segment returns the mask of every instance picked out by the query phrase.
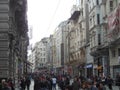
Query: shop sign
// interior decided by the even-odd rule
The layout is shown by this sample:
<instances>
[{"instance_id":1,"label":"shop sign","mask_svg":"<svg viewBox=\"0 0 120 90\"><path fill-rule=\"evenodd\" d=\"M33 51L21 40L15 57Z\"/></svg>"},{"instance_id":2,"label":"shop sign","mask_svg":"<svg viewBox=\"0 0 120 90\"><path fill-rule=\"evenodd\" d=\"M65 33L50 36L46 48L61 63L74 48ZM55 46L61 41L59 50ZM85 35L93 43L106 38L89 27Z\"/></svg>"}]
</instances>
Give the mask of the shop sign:
<instances>
[{"instance_id":1,"label":"shop sign","mask_svg":"<svg viewBox=\"0 0 120 90\"><path fill-rule=\"evenodd\" d=\"M87 66L86 64L86 68L92 68L94 66L92 64L88 64Z\"/></svg>"}]
</instances>

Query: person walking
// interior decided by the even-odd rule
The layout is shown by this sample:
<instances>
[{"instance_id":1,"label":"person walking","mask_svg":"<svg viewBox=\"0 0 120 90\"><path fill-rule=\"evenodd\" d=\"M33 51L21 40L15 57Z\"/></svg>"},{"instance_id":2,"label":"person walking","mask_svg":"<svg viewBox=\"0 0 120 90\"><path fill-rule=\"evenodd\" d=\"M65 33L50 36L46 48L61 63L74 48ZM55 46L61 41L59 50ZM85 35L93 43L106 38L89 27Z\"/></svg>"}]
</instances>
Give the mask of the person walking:
<instances>
[{"instance_id":1,"label":"person walking","mask_svg":"<svg viewBox=\"0 0 120 90\"><path fill-rule=\"evenodd\" d=\"M113 90L112 86L113 82L113 80L109 75L107 78L107 84L109 89L112 90Z\"/></svg>"},{"instance_id":2,"label":"person walking","mask_svg":"<svg viewBox=\"0 0 120 90\"><path fill-rule=\"evenodd\" d=\"M1 81L2 85L1 90L11 90L11 89L5 79L4 79Z\"/></svg>"},{"instance_id":3,"label":"person walking","mask_svg":"<svg viewBox=\"0 0 120 90\"><path fill-rule=\"evenodd\" d=\"M8 80L8 84L11 89L11 90L15 90L14 84L12 78L9 78Z\"/></svg>"},{"instance_id":4,"label":"person walking","mask_svg":"<svg viewBox=\"0 0 120 90\"><path fill-rule=\"evenodd\" d=\"M25 77L21 78L20 84L21 90L25 90L26 86L25 78L23 78Z\"/></svg>"},{"instance_id":5,"label":"person walking","mask_svg":"<svg viewBox=\"0 0 120 90\"><path fill-rule=\"evenodd\" d=\"M100 82L98 88L98 90L106 90L106 88L103 84L103 83Z\"/></svg>"},{"instance_id":6,"label":"person walking","mask_svg":"<svg viewBox=\"0 0 120 90\"><path fill-rule=\"evenodd\" d=\"M116 86L118 86L119 90L120 90L120 73L117 73L116 78Z\"/></svg>"},{"instance_id":7,"label":"person walking","mask_svg":"<svg viewBox=\"0 0 120 90\"><path fill-rule=\"evenodd\" d=\"M56 86L57 80L55 76L53 76L52 80L52 84L53 90L56 90Z\"/></svg>"},{"instance_id":8,"label":"person walking","mask_svg":"<svg viewBox=\"0 0 120 90\"><path fill-rule=\"evenodd\" d=\"M79 82L76 80L78 80L77 77L75 77L73 82L72 85L72 89L75 90L79 90L80 88Z\"/></svg>"},{"instance_id":9,"label":"person walking","mask_svg":"<svg viewBox=\"0 0 120 90\"><path fill-rule=\"evenodd\" d=\"M27 77L25 82L27 87L27 90L30 90L30 86L31 82L30 77Z\"/></svg>"}]
</instances>

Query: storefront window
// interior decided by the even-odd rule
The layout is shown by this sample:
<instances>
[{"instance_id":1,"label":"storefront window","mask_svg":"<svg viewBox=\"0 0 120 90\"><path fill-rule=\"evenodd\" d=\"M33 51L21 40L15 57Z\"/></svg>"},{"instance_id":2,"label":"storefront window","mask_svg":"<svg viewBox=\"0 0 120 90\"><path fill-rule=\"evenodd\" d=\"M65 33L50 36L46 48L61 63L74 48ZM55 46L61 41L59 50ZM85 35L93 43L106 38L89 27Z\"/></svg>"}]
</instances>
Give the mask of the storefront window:
<instances>
[{"instance_id":1,"label":"storefront window","mask_svg":"<svg viewBox=\"0 0 120 90\"><path fill-rule=\"evenodd\" d=\"M114 79L119 71L120 73L120 65L116 66L114 66L113 69L113 77Z\"/></svg>"}]
</instances>

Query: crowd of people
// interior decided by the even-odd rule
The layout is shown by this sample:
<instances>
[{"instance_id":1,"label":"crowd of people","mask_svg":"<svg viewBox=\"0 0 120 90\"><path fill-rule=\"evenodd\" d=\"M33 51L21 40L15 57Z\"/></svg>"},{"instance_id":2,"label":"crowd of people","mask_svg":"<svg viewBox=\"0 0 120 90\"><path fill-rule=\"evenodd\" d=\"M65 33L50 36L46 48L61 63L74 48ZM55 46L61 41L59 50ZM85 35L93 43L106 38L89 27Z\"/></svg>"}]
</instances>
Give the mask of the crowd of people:
<instances>
[{"instance_id":1,"label":"crowd of people","mask_svg":"<svg viewBox=\"0 0 120 90\"><path fill-rule=\"evenodd\" d=\"M13 81L10 77L9 79L2 79L0 83L0 90L15 90Z\"/></svg>"},{"instance_id":2,"label":"crowd of people","mask_svg":"<svg viewBox=\"0 0 120 90\"><path fill-rule=\"evenodd\" d=\"M0 90L17 90L15 89L20 90L30 90L31 78L28 76L24 77L20 77L20 79L18 79L18 86L20 86L16 88L15 85L15 80L14 82L12 78L7 79L5 78L6 79L1 79L0 82L1 80L0 85Z\"/></svg>"},{"instance_id":3,"label":"crowd of people","mask_svg":"<svg viewBox=\"0 0 120 90\"><path fill-rule=\"evenodd\" d=\"M71 77L71 76L67 74L65 75L60 75L44 73L41 73L37 74L33 74L33 76L29 77L31 76L21 77L19 80L19 84L20 90L30 90L31 81L31 77L34 81L34 85L33 89L36 90L106 90L106 87L110 89L108 90L114 90L112 86L113 86L113 84L119 87L119 90L120 90L120 77L120 73L116 75L116 78L115 83L114 82L114 80L109 76L105 77L107 76L101 74L98 78L98 76L86 76L88 77L81 76L77 76ZM2 79L0 85L0 90L15 90L15 86L12 79L11 78L9 79ZM59 88L59 89L56 88L56 84Z\"/></svg>"},{"instance_id":4,"label":"crowd of people","mask_svg":"<svg viewBox=\"0 0 120 90\"><path fill-rule=\"evenodd\" d=\"M73 79L68 75L49 75L41 74L37 76L35 76L34 81L35 82L34 86L34 90L106 90L106 86L107 88L108 86L109 90L114 90L112 86L116 83L116 85L120 87L120 73L116 78L116 80L114 84L114 80L109 76L100 75L99 77L97 76L90 76L92 77L88 76L86 79L84 76L77 76L73 77ZM56 89L56 84L57 84L60 89Z\"/></svg>"}]
</instances>

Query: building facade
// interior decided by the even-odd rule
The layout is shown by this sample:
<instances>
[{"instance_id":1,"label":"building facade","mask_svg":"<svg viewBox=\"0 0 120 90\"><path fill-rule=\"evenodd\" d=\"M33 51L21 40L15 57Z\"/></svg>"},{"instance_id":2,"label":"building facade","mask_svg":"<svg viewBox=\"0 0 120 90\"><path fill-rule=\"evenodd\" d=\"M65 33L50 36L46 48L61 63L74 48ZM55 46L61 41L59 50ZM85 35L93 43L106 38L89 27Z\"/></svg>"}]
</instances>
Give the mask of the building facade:
<instances>
[{"instance_id":1,"label":"building facade","mask_svg":"<svg viewBox=\"0 0 120 90\"><path fill-rule=\"evenodd\" d=\"M110 76L115 77L116 74L119 70L119 41L120 43L119 38L119 19L116 18L119 18L118 12L119 14L119 5L120 1L118 0L100 0L92 1L88 0L89 6L89 23L90 41L90 48L91 52L89 53L93 56L94 62L94 74L97 73L97 75L103 74L106 75L112 75Z\"/></svg>"},{"instance_id":2,"label":"building facade","mask_svg":"<svg viewBox=\"0 0 120 90\"><path fill-rule=\"evenodd\" d=\"M86 56L87 58L86 54L87 53L86 51L86 45L88 41L87 38L88 40L87 31L88 26L87 24L89 23L86 23L86 12L87 6L86 8L87 3L86 5L86 0L77 0L77 1L76 5L74 5L71 11L71 16L69 20L70 20L69 25L69 37L70 43L69 47L70 45L69 50L70 48L69 55L70 59L69 63L72 67L73 73L73 75L83 75L81 76L85 75L85 70L86 72L85 68L87 59L86 61Z\"/></svg>"},{"instance_id":3,"label":"building facade","mask_svg":"<svg viewBox=\"0 0 120 90\"><path fill-rule=\"evenodd\" d=\"M13 79L17 79L22 76L20 75L27 74L27 47L29 43L27 32L28 32L27 18L26 14L27 8L27 1L25 0L17 0L19 1L11 0L1 0L0 3L0 74L0 78L7 78L12 77Z\"/></svg>"},{"instance_id":4,"label":"building facade","mask_svg":"<svg viewBox=\"0 0 120 90\"><path fill-rule=\"evenodd\" d=\"M116 75L120 70L120 58L119 60L120 53L120 25L119 21L120 19L119 20L120 16L120 1L118 0L107 0L106 3L106 8L105 6L106 14L105 16L108 16L106 17L105 18L106 22L107 20L107 27L108 25L106 32L106 37L108 42L109 50L109 59L110 63L109 61L110 69L110 74L114 79L116 76Z\"/></svg>"},{"instance_id":5,"label":"building facade","mask_svg":"<svg viewBox=\"0 0 120 90\"><path fill-rule=\"evenodd\" d=\"M35 44L34 50L33 48L35 62L35 72L38 71L38 72L44 70L46 70L48 67L48 63L50 58L49 57L49 50L50 52L49 47L49 38L42 38L44 39L40 39L42 40L38 42Z\"/></svg>"}]
</instances>

